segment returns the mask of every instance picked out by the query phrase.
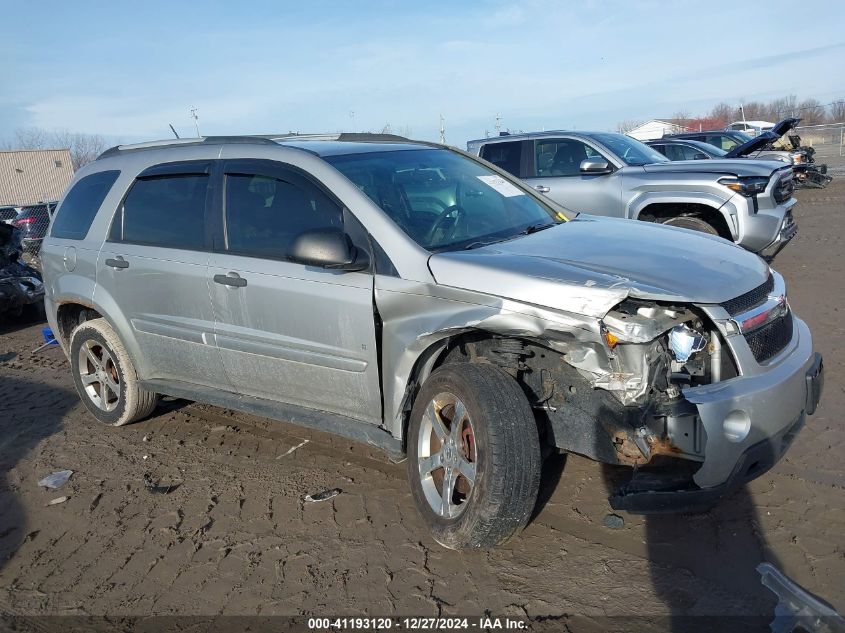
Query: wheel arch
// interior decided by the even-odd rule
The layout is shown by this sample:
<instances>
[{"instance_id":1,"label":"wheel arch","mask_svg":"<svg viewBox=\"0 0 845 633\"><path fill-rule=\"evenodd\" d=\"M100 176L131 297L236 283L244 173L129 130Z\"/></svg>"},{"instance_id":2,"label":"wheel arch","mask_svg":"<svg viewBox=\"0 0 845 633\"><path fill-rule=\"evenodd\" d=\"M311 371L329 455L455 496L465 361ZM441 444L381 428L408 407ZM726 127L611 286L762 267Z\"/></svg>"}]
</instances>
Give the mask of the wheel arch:
<instances>
[{"instance_id":1,"label":"wheel arch","mask_svg":"<svg viewBox=\"0 0 845 633\"><path fill-rule=\"evenodd\" d=\"M79 296L67 295L58 300L54 299L58 340L67 355L70 348L70 337L74 328L82 322L96 318L101 318L106 321L120 339L139 376L146 376L146 370L137 340L134 336L131 324L120 309L116 301L101 286L97 285L93 294L93 299Z\"/></svg>"},{"instance_id":2,"label":"wheel arch","mask_svg":"<svg viewBox=\"0 0 845 633\"><path fill-rule=\"evenodd\" d=\"M402 442L403 449L407 450L408 427L410 422L410 414L417 395L422 385L435 370L447 364L466 362L487 363L504 366L492 358L489 349L503 341L515 341L525 344L546 345L542 342L527 336L505 335L486 330L469 329L459 332L444 332L442 336L428 345L418 356L407 379L404 394L398 414L398 418L395 422L398 426L399 438Z\"/></svg>"},{"instance_id":3,"label":"wheel arch","mask_svg":"<svg viewBox=\"0 0 845 633\"><path fill-rule=\"evenodd\" d=\"M733 227L733 222L728 220L721 208L711 204L706 199L687 202L678 202L654 201L639 209L636 215L636 219L644 221L654 222L662 219L687 215L694 215L703 219L716 229L720 237L730 240L735 242L736 236Z\"/></svg>"}]
</instances>

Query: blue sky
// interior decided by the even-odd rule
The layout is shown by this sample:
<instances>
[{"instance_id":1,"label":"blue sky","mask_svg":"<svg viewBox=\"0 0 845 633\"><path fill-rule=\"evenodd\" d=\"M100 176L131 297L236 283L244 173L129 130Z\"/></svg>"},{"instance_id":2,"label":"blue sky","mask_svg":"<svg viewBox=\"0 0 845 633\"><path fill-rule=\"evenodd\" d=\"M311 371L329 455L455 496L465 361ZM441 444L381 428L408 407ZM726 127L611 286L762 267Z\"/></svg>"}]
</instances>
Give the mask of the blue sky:
<instances>
[{"instance_id":1,"label":"blue sky","mask_svg":"<svg viewBox=\"0 0 845 633\"><path fill-rule=\"evenodd\" d=\"M377 130L388 123L419 138L437 140L440 113L446 117L447 142L458 145L494 129L497 113L504 128L529 130L563 128L613 129L620 120L670 116L680 110L702 114L716 101L764 100L789 94L829 101L845 98L845 2L825 3L824 11L800 11L793 2L556 2L551 0L459 2L341 1L156 2L4 2L4 42L0 65L0 140L11 137L16 128L30 126L101 134L118 141L131 141L170 137L169 122L184 136L195 133L188 109L196 105L202 134Z\"/></svg>"}]
</instances>

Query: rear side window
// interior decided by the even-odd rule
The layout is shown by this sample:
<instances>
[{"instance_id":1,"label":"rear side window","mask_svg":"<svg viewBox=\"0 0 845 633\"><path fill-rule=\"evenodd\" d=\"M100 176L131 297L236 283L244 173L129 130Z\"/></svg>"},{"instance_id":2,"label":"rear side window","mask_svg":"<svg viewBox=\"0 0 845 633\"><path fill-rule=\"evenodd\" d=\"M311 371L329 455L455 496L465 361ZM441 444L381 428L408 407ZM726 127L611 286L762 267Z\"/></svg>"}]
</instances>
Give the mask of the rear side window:
<instances>
[{"instance_id":1,"label":"rear side window","mask_svg":"<svg viewBox=\"0 0 845 633\"><path fill-rule=\"evenodd\" d=\"M74 185L65 197L61 207L61 211L56 217L51 230L52 237L76 240L81 240L85 238L97 212L120 173L116 170L110 170L96 173L81 179Z\"/></svg>"},{"instance_id":2,"label":"rear side window","mask_svg":"<svg viewBox=\"0 0 845 633\"><path fill-rule=\"evenodd\" d=\"M200 250L205 249L205 211L209 180L208 174L177 174L137 179L125 198L119 214L115 217L111 234L111 240L181 249Z\"/></svg>"},{"instance_id":3,"label":"rear side window","mask_svg":"<svg viewBox=\"0 0 845 633\"><path fill-rule=\"evenodd\" d=\"M490 143L482 147L481 154L482 158L502 169L518 177L520 176L520 167L521 161L522 143L518 141L510 142Z\"/></svg>"}]
</instances>

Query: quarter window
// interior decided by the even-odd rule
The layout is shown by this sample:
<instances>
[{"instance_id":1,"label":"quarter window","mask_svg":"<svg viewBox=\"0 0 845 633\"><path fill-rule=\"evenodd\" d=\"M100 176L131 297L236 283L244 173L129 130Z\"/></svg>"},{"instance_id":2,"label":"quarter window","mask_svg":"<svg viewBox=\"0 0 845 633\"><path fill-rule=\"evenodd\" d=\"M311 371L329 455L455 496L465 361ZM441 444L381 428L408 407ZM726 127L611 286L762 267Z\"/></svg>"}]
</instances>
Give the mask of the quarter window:
<instances>
[{"instance_id":1,"label":"quarter window","mask_svg":"<svg viewBox=\"0 0 845 633\"><path fill-rule=\"evenodd\" d=\"M315 185L306 179L293 174L288 177L275 177L253 174L231 174L226 174L225 197L225 223L226 249L231 252L251 256L287 259L293 242L301 233L314 229L334 227L342 228L342 209Z\"/></svg>"},{"instance_id":2,"label":"quarter window","mask_svg":"<svg viewBox=\"0 0 845 633\"><path fill-rule=\"evenodd\" d=\"M96 173L81 179L72 187L65 197L61 205L61 211L56 217L51 232L51 237L77 240L81 240L85 238L97 212L118 176L120 172L116 170L110 170Z\"/></svg>"},{"instance_id":3,"label":"quarter window","mask_svg":"<svg viewBox=\"0 0 845 633\"><path fill-rule=\"evenodd\" d=\"M112 228L112 237L122 241L156 246L194 250L202 250L205 246L205 210L209 179L208 174L192 174L188 175L171 175L136 179L126 198Z\"/></svg>"}]
</instances>

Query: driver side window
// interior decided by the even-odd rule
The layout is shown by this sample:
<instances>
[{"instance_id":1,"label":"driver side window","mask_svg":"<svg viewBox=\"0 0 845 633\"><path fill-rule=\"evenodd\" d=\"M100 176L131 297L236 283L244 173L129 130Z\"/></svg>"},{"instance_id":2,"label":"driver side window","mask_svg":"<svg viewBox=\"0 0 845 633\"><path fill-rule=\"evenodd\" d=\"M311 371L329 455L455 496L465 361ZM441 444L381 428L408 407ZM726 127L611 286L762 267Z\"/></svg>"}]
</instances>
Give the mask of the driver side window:
<instances>
[{"instance_id":1,"label":"driver side window","mask_svg":"<svg viewBox=\"0 0 845 633\"><path fill-rule=\"evenodd\" d=\"M242 173L228 173L225 177L224 220L226 251L254 257L286 258L294 239L307 230L332 227L342 228L342 210L312 183L294 174L282 178L269 175Z\"/></svg>"},{"instance_id":2,"label":"driver side window","mask_svg":"<svg viewBox=\"0 0 845 633\"><path fill-rule=\"evenodd\" d=\"M581 141L574 139L551 139L536 141L536 163L537 177L547 177L576 176L580 175L580 166L582 161L588 158L606 159L592 147Z\"/></svg>"}]
</instances>

